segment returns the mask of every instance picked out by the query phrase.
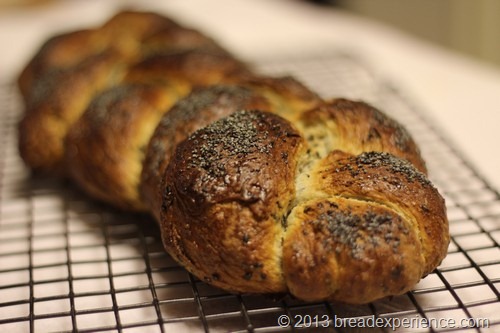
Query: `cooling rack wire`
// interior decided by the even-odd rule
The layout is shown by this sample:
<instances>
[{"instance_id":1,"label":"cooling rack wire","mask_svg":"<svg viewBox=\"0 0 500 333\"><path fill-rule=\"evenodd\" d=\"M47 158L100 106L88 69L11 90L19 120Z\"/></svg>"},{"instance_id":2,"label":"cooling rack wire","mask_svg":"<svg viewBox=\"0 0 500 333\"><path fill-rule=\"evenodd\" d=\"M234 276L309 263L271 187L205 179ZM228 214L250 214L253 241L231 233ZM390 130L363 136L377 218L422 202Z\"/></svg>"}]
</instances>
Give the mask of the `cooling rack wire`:
<instances>
[{"instance_id":1,"label":"cooling rack wire","mask_svg":"<svg viewBox=\"0 0 500 333\"><path fill-rule=\"evenodd\" d=\"M392 82L387 82L378 77L356 56L333 52L327 56L262 62L255 65L260 71L277 75L288 74L293 75L325 97L341 96L368 101L405 124L421 147L433 181L446 198L452 238L447 257L437 270L421 281L411 293L361 306L349 306L330 302L302 303L288 297L277 300L258 296L229 294L199 281L180 267L163 251L158 229L148 217L121 213L88 198L67 182L55 179L32 179L18 157L16 145L16 124L20 115L19 97L11 84L4 82L0 89L0 332L93 332L100 331L123 332L276 332L314 331L335 332L393 332L395 323L402 325L395 331L414 332L464 331L469 332L500 332L500 196L440 133L418 105ZM284 315L290 320L290 326L280 327L277 319ZM411 327L402 327L405 319L414 321ZM390 322L394 327L383 327Z\"/></svg>"}]
</instances>

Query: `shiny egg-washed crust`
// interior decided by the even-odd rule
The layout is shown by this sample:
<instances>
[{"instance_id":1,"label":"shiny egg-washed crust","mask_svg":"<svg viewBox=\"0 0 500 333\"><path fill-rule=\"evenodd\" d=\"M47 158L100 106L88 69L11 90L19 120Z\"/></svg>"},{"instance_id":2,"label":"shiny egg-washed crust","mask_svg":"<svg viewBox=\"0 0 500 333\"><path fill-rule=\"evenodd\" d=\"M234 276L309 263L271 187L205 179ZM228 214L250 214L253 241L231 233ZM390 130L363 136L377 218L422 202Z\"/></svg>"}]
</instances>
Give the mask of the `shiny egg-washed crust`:
<instances>
[{"instance_id":1,"label":"shiny egg-washed crust","mask_svg":"<svg viewBox=\"0 0 500 333\"><path fill-rule=\"evenodd\" d=\"M237 72L247 73L246 69L238 61L226 61L227 55L218 51L203 52L188 51L180 53L166 54L145 59L129 69L129 76L121 84L111 88L96 96L78 120L74 121L65 140L66 147L64 160L69 174L83 189L100 199L124 209L145 211L149 209L148 205L149 199L144 200L139 193L142 166L149 141L163 114L170 110L174 103L186 96L194 88L222 83ZM196 75L191 75L190 71L179 70L183 66L196 69ZM253 106L253 104L232 104L233 112L239 107ZM198 126L206 125L199 120ZM210 107L215 110L217 104ZM144 73L151 70L152 74ZM188 124L182 124L184 129ZM216 110L223 116L222 111Z\"/></svg>"},{"instance_id":2,"label":"shiny egg-washed crust","mask_svg":"<svg viewBox=\"0 0 500 333\"><path fill-rule=\"evenodd\" d=\"M64 153L64 140L71 125L78 120L85 109L94 96L118 80L123 75L124 65L115 53L107 53L94 56L75 66L62 71L49 72L33 84L30 100L26 101L26 108L25 113L19 124L19 148L22 159L35 171L61 173L64 167L61 163Z\"/></svg>"},{"instance_id":3,"label":"shiny egg-washed crust","mask_svg":"<svg viewBox=\"0 0 500 333\"><path fill-rule=\"evenodd\" d=\"M278 115L260 111L240 111L199 130L179 144L166 170L162 188L161 226L163 241L170 254L196 276L219 287L235 292L260 293L288 293L307 301L334 300L350 303L366 303L386 296L404 293L435 268L445 256L449 240L444 201L423 173L406 160L385 152L365 152L355 155L342 151L343 147L321 118L307 118L307 125L300 121L294 125ZM373 140L386 141L395 140L393 131L383 132ZM357 106L360 114L364 114L365 104L351 103ZM335 106L335 101L330 106L317 108L318 112ZM399 151L400 155L413 153Z\"/></svg>"},{"instance_id":4,"label":"shiny egg-washed crust","mask_svg":"<svg viewBox=\"0 0 500 333\"><path fill-rule=\"evenodd\" d=\"M304 127L314 130L309 132L313 133L315 128L319 131L315 135L325 132L328 140L333 140L332 145L352 154L357 155L363 152L372 151L388 152L392 154L409 160L417 169L426 174L428 170L417 146L406 129L397 122L372 106L362 102L356 102L339 98L300 114L300 122ZM314 136L311 140L315 140Z\"/></svg>"},{"instance_id":5,"label":"shiny egg-washed crust","mask_svg":"<svg viewBox=\"0 0 500 333\"><path fill-rule=\"evenodd\" d=\"M34 84L47 73L69 69L91 57L108 52L119 54L122 59L131 60L139 56L142 51L139 45L149 39L154 40L156 34L167 35L166 30L172 35L181 34L184 29L172 20L154 13L141 13L130 11L123 11L114 16L100 27L96 28L69 32L52 37L45 42L20 74L18 81L21 93L28 100Z\"/></svg>"},{"instance_id":6,"label":"shiny egg-washed crust","mask_svg":"<svg viewBox=\"0 0 500 333\"><path fill-rule=\"evenodd\" d=\"M69 176L82 188L93 196L123 209L144 211L146 208L139 197L138 190L144 154L152 132L162 116L179 97L171 91L160 86L134 85L120 85L108 90L95 98L81 118L73 125L66 139L65 156Z\"/></svg>"},{"instance_id":7,"label":"shiny egg-washed crust","mask_svg":"<svg viewBox=\"0 0 500 333\"><path fill-rule=\"evenodd\" d=\"M216 85L203 89L196 89L188 96L177 103L161 120L151 138L143 166L141 178L141 191L143 200L159 221L161 206L161 193L159 188L164 172L177 145L197 130L221 118L243 109L254 109L271 110L268 101L251 90L247 88L239 86Z\"/></svg>"},{"instance_id":8,"label":"shiny egg-washed crust","mask_svg":"<svg viewBox=\"0 0 500 333\"><path fill-rule=\"evenodd\" d=\"M181 100L167 113L163 116L152 137L147 152L147 156L143 166L141 187L144 201L148 206L158 220L159 218L161 202L161 191L159 187L165 170L177 145L197 130L217 120L240 110L255 109L277 113L285 117L293 118L302 112L321 103L321 99L307 88L292 78L247 77L237 85L232 84L232 78L228 78L228 83L216 85L208 88L195 90L187 97Z\"/></svg>"},{"instance_id":9,"label":"shiny egg-washed crust","mask_svg":"<svg viewBox=\"0 0 500 333\"><path fill-rule=\"evenodd\" d=\"M300 133L281 117L271 117L269 113L243 112L233 114L198 131L180 144L167 168L165 181L161 223L163 241L174 257L198 277L229 290L239 292L273 293L286 291L281 266L282 217L286 215L288 207L294 196L294 182L297 151L302 140Z\"/></svg>"},{"instance_id":10,"label":"shiny egg-washed crust","mask_svg":"<svg viewBox=\"0 0 500 333\"><path fill-rule=\"evenodd\" d=\"M17 81L26 107L19 131L20 135L19 146L22 158L35 171L44 172L64 173L64 142L69 129L82 114L96 95L120 83L133 65L159 55L163 56L182 53L184 58L189 57L189 52L201 48L214 54L226 53L213 40L192 29L182 27L168 18L152 13L125 11L116 15L98 28L72 32L53 37L45 43L21 73ZM199 59L185 60L188 64ZM189 90L189 85L184 89Z\"/></svg>"},{"instance_id":11,"label":"shiny egg-washed crust","mask_svg":"<svg viewBox=\"0 0 500 333\"><path fill-rule=\"evenodd\" d=\"M292 77L271 78L255 74L244 64L203 34L154 13L122 12L98 28L74 32L52 38L40 50L20 75L19 86L27 109L19 125L19 145L21 156L33 170L59 173L70 177L90 195L125 210L148 212L158 221L166 250L192 273L207 282L235 293L289 293L305 301L336 300L351 303L363 303L410 290L422 277L430 273L445 256L449 238L444 200L426 177L426 166L414 141L401 125L366 103L342 99L324 100Z\"/></svg>"}]
</instances>

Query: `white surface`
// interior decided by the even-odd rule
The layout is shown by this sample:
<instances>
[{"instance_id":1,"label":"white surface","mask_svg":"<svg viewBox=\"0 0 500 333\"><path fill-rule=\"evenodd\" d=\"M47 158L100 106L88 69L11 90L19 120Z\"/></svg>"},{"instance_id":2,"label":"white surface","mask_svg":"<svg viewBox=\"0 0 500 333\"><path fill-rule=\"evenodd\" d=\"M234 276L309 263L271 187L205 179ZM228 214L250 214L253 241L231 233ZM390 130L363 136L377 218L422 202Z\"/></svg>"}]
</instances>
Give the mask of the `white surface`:
<instances>
[{"instance_id":1,"label":"white surface","mask_svg":"<svg viewBox=\"0 0 500 333\"><path fill-rule=\"evenodd\" d=\"M299 1L283 0L227 0L139 1L80 1L55 2L46 7L26 10L13 10L0 12L0 43L2 50L0 61L0 81L12 80L43 40L55 32L82 27L102 21L123 4L156 9L192 26L202 29L219 41L241 58L252 61L261 59L314 54L334 49L346 49L363 56L377 74L394 82L435 119L437 126L496 189L500 189L500 158L496 144L500 139L500 133L497 129L500 119L500 69L487 66L434 46L416 40L395 30L336 11Z\"/></svg>"}]
</instances>

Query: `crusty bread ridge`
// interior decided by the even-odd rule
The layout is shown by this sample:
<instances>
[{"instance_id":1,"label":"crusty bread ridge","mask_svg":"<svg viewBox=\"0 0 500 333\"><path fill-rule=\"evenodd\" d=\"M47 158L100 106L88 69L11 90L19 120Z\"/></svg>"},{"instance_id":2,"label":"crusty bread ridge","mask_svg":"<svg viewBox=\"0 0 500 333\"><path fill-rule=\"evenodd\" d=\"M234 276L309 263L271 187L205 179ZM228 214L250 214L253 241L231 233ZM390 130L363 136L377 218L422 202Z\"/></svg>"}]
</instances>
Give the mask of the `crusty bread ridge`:
<instances>
[{"instance_id":1,"label":"crusty bread ridge","mask_svg":"<svg viewBox=\"0 0 500 333\"><path fill-rule=\"evenodd\" d=\"M19 151L26 164L36 173L53 173L70 178L89 195L122 209L150 213L159 224L164 245L169 254L190 272L206 282L234 293L290 294L305 301L334 300L357 304L407 292L422 278L437 267L446 254L449 241L448 224L444 199L428 179L426 166L414 141L404 127L377 109L363 102L339 98L326 101L291 77L268 77L257 74L211 39L168 18L152 13L124 11L97 28L62 34L47 41L18 77L19 88L25 104L25 112L19 124Z\"/></svg>"}]
</instances>

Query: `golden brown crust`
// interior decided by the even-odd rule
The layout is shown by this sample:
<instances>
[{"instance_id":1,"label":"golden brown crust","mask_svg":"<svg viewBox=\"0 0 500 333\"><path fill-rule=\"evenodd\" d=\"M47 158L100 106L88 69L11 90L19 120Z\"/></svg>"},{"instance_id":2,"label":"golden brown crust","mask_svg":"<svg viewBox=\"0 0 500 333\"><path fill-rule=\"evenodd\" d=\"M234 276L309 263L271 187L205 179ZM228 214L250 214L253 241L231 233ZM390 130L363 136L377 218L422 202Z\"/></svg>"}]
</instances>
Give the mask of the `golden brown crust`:
<instances>
[{"instance_id":1,"label":"golden brown crust","mask_svg":"<svg viewBox=\"0 0 500 333\"><path fill-rule=\"evenodd\" d=\"M142 187L143 199L158 220L161 204L161 197L159 188L163 174L176 146L196 130L209 124L236 111L257 109L263 111L268 111L283 115L290 120L309 108L320 103L319 97L297 81L289 77L277 78L251 76L246 73L241 76L230 75L221 79L230 83L206 88L198 88L186 98L179 101L168 113L164 115L151 140L143 168L142 181ZM203 78L207 80L210 76Z\"/></svg>"},{"instance_id":2,"label":"golden brown crust","mask_svg":"<svg viewBox=\"0 0 500 333\"><path fill-rule=\"evenodd\" d=\"M242 75L234 77L236 84L245 86L264 96L269 102L273 111L288 120L294 122L307 110L322 104L323 100L314 92L300 82L293 78L288 76L282 77L271 77L251 75Z\"/></svg>"},{"instance_id":3,"label":"golden brown crust","mask_svg":"<svg viewBox=\"0 0 500 333\"><path fill-rule=\"evenodd\" d=\"M408 160L423 173L427 172L424 160L421 157L419 149L406 129L394 120L370 105L363 102L344 99L336 99L325 103L314 109L301 115L301 120L307 126L318 124L321 126L327 126L336 138L335 145L344 151L351 153L356 155L366 151L373 151L388 152L394 155Z\"/></svg>"},{"instance_id":4,"label":"golden brown crust","mask_svg":"<svg viewBox=\"0 0 500 333\"><path fill-rule=\"evenodd\" d=\"M393 210L407 220L421 242L422 248L421 255L423 259L423 276L429 274L441 261L446 253L449 241L445 202L436 189L424 174L416 170L413 165L388 153L369 152L352 157L338 151L334 151L320 163L312 176L314 182L318 184L318 189L324 193L373 202L384 205Z\"/></svg>"},{"instance_id":5,"label":"golden brown crust","mask_svg":"<svg viewBox=\"0 0 500 333\"><path fill-rule=\"evenodd\" d=\"M227 52L212 48L204 49L196 49L196 48L174 53L162 54L157 54L147 57L130 68L124 80L126 82L170 85L187 94L193 86L204 86L218 82L222 82L229 81L229 77L237 77L250 74L248 69L244 64L227 53Z\"/></svg>"},{"instance_id":6,"label":"golden brown crust","mask_svg":"<svg viewBox=\"0 0 500 333\"><path fill-rule=\"evenodd\" d=\"M161 228L166 249L191 272L217 286L236 292L279 292L285 290L304 301L335 300L351 303L365 303L385 296L405 293L438 265L445 255L449 241L446 211L443 199L424 174L406 160L385 152L369 151L354 155L337 149L353 150L352 145L337 139L338 129L327 124L330 120L317 115L332 115L323 104L297 123L297 130L290 126L284 137L277 137L270 146L291 145L286 149L269 152L269 141L254 139L270 135L271 130L262 128L257 135L249 125L264 117L267 123L279 122L282 129L288 122L276 115L257 112L240 112L201 129L179 144L166 170L162 196ZM382 133L354 150L360 150L383 146L394 139L396 131L384 121L376 120L373 126L365 126L357 132L359 142L368 137L374 125ZM272 271L275 283L266 282L265 286L256 283L255 274L265 268L266 279ZM257 236L258 245L252 244L250 254L244 244L254 235L266 235L266 239ZM395 151L409 158L418 151L399 148ZM240 145L259 152L258 156L243 154ZM339 117L346 116L339 124L353 122L351 114L333 114ZM360 111L361 118L370 123L373 114ZM266 258L271 255L276 259L253 261L249 258ZM283 191L279 196L267 196L274 190ZM274 176L273 190L266 187ZM231 141L236 132L241 143ZM406 141L405 147L413 145Z\"/></svg>"},{"instance_id":7,"label":"golden brown crust","mask_svg":"<svg viewBox=\"0 0 500 333\"><path fill-rule=\"evenodd\" d=\"M26 112L19 125L19 147L22 158L35 171L49 172L61 171L61 163L64 153L64 140L70 127L80 116L94 96L119 79L123 74L124 66L113 52L97 55L63 72L52 72L46 75L42 79L38 80L32 89L30 100L26 104Z\"/></svg>"},{"instance_id":8,"label":"golden brown crust","mask_svg":"<svg viewBox=\"0 0 500 333\"><path fill-rule=\"evenodd\" d=\"M62 149L68 129L80 116L95 95L108 88L119 83L128 67L144 58L154 54L169 53L190 50L206 45L207 49L218 49L214 41L181 26L169 19L153 13L125 11L116 15L99 28L73 32L55 37L45 43L19 76L18 83L26 105L26 115L20 127L20 148L23 159L34 170L51 173L55 170L64 170ZM183 95L189 92L188 86Z\"/></svg>"},{"instance_id":9,"label":"golden brown crust","mask_svg":"<svg viewBox=\"0 0 500 333\"><path fill-rule=\"evenodd\" d=\"M157 196L141 197L138 190L141 183L141 174L148 145L163 114L167 113L167 119L177 118L176 123L178 130L175 136L184 135L184 138L198 128L205 125L219 117L229 114L229 111L239 106L236 102L245 98L235 95L231 101L223 100L228 96L221 96L223 102L212 104L215 100L205 102L204 106L198 104L198 110L190 112L192 117L196 117L191 128L186 123L187 118L185 106L189 103L189 99L177 105L177 110L170 116L170 109L189 89L179 91L166 83L151 85L135 84L123 84L110 89L95 99L72 128L66 140L66 149L68 153L66 159L70 176L85 190L98 198L126 210L145 210L152 207L159 208ZM265 102L248 101L247 103L240 102L241 107L263 107ZM216 84L220 77L205 78L204 84ZM191 89L194 85L190 77L185 77L185 84ZM161 177L152 178L155 191L160 183ZM205 107L205 112L208 116L207 122L203 122L203 114L199 107ZM159 175L162 170L157 170L149 176ZM154 158L168 159L168 156L160 156ZM155 143L159 142L158 135L156 135ZM142 184L143 188L152 182ZM210 94L210 91L198 96ZM169 127L169 132L175 128Z\"/></svg>"},{"instance_id":10,"label":"golden brown crust","mask_svg":"<svg viewBox=\"0 0 500 333\"><path fill-rule=\"evenodd\" d=\"M220 45L212 39L209 38L197 30L188 28L178 28L176 29L164 29L144 39L144 40L141 46L141 52L144 58L155 55L162 54L169 54L181 52L188 49L198 49L223 51Z\"/></svg>"},{"instance_id":11,"label":"golden brown crust","mask_svg":"<svg viewBox=\"0 0 500 333\"><path fill-rule=\"evenodd\" d=\"M110 40L114 39L116 43L116 40L128 39L132 41L140 41L164 30L175 29L183 29L180 25L171 19L153 12L143 12L128 10L124 10L119 12L103 24L99 29L104 35L107 35Z\"/></svg>"},{"instance_id":12,"label":"golden brown crust","mask_svg":"<svg viewBox=\"0 0 500 333\"><path fill-rule=\"evenodd\" d=\"M383 205L360 200L332 196L306 202L295 207L287 220L288 226L283 247L283 269L288 288L296 297L306 300L332 299L350 303L365 303L389 295L396 295L407 291L408 287L416 284L422 275L421 246L411 226L403 218L387 207Z\"/></svg>"},{"instance_id":13,"label":"golden brown crust","mask_svg":"<svg viewBox=\"0 0 500 333\"><path fill-rule=\"evenodd\" d=\"M40 48L36 54L20 74L18 82L22 95L29 100L29 95L34 83L48 73L65 70L77 65L89 58L105 52L112 52L120 56L123 62L126 58L130 61L139 55L143 51L138 47L142 41L151 38L154 34L158 34L168 30L172 36L175 32L183 29L170 19L154 13L123 11L113 17L100 28L74 31L55 36L47 40ZM171 44L164 44L165 47Z\"/></svg>"},{"instance_id":14,"label":"golden brown crust","mask_svg":"<svg viewBox=\"0 0 500 333\"><path fill-rule=\"evenodd\" d=\"M284 268L291 291L301 298L322 299L333 299L351 303L364 303L388 295L400 294L409 290L422 277L430 273L440 262L446 254L449 238L444 201L423 173L416 170L413 165L388 153L374 152L365 153L355 156L336 150L330 153L310 170L307 187L296 200L298 204L291 215L284 245ZM318 274L331 283L317 284ZM320 265L317 258L324 258L329 264Z\"/></svg>"},{"instance_id":15,"label":"golden brown crust","mask_svg":"<svg viewBox=\"0 0 500 333\"><path fill-rule=\"evenodd\" d=\"M72 127L66 140L66 158L69 174L75 182L93 196L123 209L130 210L147 210L139 195L140 174L147 145L154 130L160 118L179 97L170 91L159 87L142 85L121 85L107 91L95 98L83 115Z\"/></svg>"},{"instance_id":16,"label":"golden brown crust","mask_svg":"<svg viewBox=\"0 0 500 333\"><path fill-rule=\"evenodd\" d=\"M302 139L297 131L286 121L269 113L241 111L199 130L178 146L174 158L167 169L164 187L164 203L161 222L163 241L169 252L187 268L201 278L225 289L240 292L281 292L286 291L281 269L281 255L282 219L294 194L293 185L294 170L296 162L293 157Z\"/></svg>"},{"instance_id":17,"label":"golden brown crust","mask_svg":"<svg viewBox=\"0 0 500 333\"><path fill-rule=\"evenodd\" d=\"M26 103L26 113L20 123L19 146L23 158L34 170L53 171L63 168L62 155L72 178L91 195L124 209L149 211L159 222L165 247L173 257L199 278L232 292L257 293L290 293L303 301L336 300L351 303L365 303L385 296L403 293L436 267L446 254L449 237L444 200L426 177L426 168L417 146L406 130L393 120L366 103L339 99L325 101L293 78L273 78L256 75L212 40L199 33L153 13L122 12L97 29L71 33L54 38L45 45L21 74L19 84Z\"/></svg>"},{"instance_id":18,"label":"golden brown crust","mask_svg":"<svg viewBox=\"0 0 500 333\"><path fill-rule=\"evenodd\" d=\"M161 206L161 199L160 186L164 172L177 145L197 130L223 117L240 110L253 109L270 110L267 100L247 88L237 86L221 85L215 85L208 88L196 89L188 96L177 103L161 119L149 143L141 177L141 190L144 201L159 221Z\"/></svg>"},{"instance_id":19,"label":"golden brown crust","mask_svg":"<svg viewBox=\"0 0 500 333\"><path fill-rule=\"evenodd\" d=\"M99 38L94 30L80 30L59 35L52 37L43 44L38 52L22 71L19 76L18 83L22 96L28 100L35 82L42 77L45 73L72 67L91 55L97 53L93 48L82 48L82 45L94 45Z\"/></svg>"}]
</instances>

